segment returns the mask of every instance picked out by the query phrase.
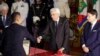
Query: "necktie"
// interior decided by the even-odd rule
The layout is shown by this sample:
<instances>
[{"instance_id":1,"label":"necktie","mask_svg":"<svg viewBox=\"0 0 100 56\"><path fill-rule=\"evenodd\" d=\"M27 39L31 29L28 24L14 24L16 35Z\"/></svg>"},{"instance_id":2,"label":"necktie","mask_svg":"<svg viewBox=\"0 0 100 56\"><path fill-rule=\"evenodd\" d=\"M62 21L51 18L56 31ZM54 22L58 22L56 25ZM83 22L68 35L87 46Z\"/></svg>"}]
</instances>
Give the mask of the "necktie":
<instances>
[{"instance_id":1,"label":"necktie","mask_svg":"<svg viewBox=\"0 0 100 56\"><path fill-rule=\"evenodd\" d=\"M3 16L3 23L5 27L6 21L5 16Z\"/></svg>"},{"instance_id":2,"label":"necktie","mask_svg":"<svg viewBox=\"0 0 100 56\"><path fill-rule=\"evenodd\" d=\"M58 24L56 20L55 24L56 28Z\"/></svg>"},{"instance_id":3,"label":"necktie","mask_svg":"<svg viewBox=\"0 0 100 56\"><path fill-rule=\"evenodd\" d=\"M55 23L55 33L57 30L58 24L56 20Z\"/></svg>"}]
</instances>

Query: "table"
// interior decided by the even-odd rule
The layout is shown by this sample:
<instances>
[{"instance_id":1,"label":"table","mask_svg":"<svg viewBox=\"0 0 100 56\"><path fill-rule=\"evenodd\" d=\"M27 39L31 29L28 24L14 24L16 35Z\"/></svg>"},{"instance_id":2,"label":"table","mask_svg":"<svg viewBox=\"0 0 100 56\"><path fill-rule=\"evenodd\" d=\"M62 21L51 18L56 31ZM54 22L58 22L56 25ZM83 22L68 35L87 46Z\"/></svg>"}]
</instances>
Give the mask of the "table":
<instances>
[{"instance_id":1,"label":"table","mask_svg":"<svg viewBox=\"0 0 100 56\"><path fill-rule=\"evenodd\" d=\"M35 48L31 47L30 50L29 54L30 52L29 56L57 56L57 55L50 51L44 50L43 49ZM72 56L70 55L64 54L63 56Z\"/></svg>"}]
</instances>

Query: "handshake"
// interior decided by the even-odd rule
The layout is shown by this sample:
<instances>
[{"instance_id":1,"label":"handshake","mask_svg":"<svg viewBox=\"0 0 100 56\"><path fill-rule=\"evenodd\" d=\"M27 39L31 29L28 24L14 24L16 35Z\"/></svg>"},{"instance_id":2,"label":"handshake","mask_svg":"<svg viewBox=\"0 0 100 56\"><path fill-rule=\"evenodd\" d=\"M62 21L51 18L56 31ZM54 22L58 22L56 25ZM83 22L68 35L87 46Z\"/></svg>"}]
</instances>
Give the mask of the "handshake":
<instances>
[{"instance_id":1,"label":"handshake","mask_svg":"<svg viewBox=\"0 0 100 56\"><path fill-rule=\"evenodd\" d=\"M57 54L63 55L63 51L66 49L63 47L62 47L59 49L58 50ZM44 37L41 36L37 37L37 43L40 43L43 38Z\"/></svg>"},{"instance_id":2,"label":"handshake","mask_svg":"<svg viewBox=\"0 0 100 56\"><path fill-rule=\"evenodd\" d=\"M42 36L38 36L40 37L37 37L37 43L40 43L42 39Z\"/></svg>"}]
</instances>

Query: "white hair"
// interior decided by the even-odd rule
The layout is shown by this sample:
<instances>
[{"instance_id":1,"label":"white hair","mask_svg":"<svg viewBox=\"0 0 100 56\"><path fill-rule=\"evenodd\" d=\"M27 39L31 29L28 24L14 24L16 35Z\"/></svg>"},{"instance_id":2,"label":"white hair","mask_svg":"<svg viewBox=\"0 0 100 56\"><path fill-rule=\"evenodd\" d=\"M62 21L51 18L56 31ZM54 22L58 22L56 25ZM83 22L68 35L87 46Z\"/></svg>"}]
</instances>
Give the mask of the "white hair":
<instances>
[{"instance_id":1,"label":"white hair","mask_svg":"<svg viewBox=\"0 0 100 56\"><path fill-rule=\"evenodd\" d=\"M7 4L3 4L1 8L3 11L4 9L8 10L9 8Z\"/></svg>"},{"instance_id":2,"label":"white hair","mask_svg":"<svg viewBox=\"0 0 100 56\"><path fill-rule=\"evenodd\" d=\"M55 12L59 14L60 17L60 12L59 8L51 8L50 11L50 13Z\"/></svg>"}]
</instances>

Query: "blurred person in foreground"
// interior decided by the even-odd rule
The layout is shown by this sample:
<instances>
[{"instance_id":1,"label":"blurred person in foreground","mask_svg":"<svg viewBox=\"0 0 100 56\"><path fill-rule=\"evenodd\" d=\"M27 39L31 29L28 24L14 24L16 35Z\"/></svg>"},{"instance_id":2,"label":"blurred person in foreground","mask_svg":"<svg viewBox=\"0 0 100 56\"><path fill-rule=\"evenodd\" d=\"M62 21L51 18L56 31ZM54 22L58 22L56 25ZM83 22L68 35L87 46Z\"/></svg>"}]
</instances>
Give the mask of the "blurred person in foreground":
<instances>
[{"instance_id":1,"label":"blurred person in foreground","mask_svg":"<svg viewBox=\"0 0 100 56\"><path fill-rule=\"evenodd\" d=\"M4 31L2 45L2 50L3 48L2 52L3 50L3 56L26 56L25 50L24 50L23 46L23 42L24 38L26 38L32 41L32 42L36 42L35 41L34 37L31 36L27 30L27 28L21 25L22 21L21 16L19 12L15 12L12 14L12 18L13 22L12 25L11 25Z\"/></svg>"}]
</instances>

